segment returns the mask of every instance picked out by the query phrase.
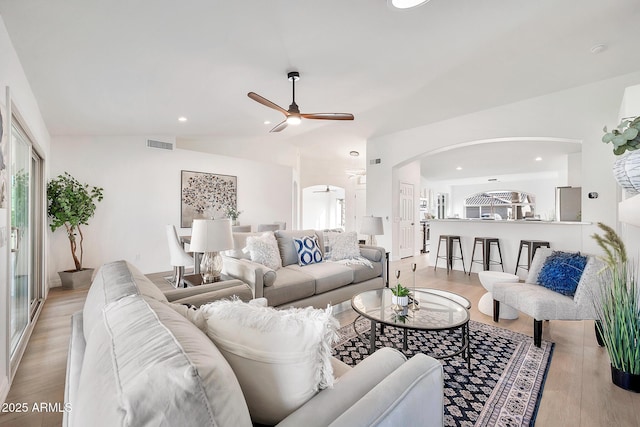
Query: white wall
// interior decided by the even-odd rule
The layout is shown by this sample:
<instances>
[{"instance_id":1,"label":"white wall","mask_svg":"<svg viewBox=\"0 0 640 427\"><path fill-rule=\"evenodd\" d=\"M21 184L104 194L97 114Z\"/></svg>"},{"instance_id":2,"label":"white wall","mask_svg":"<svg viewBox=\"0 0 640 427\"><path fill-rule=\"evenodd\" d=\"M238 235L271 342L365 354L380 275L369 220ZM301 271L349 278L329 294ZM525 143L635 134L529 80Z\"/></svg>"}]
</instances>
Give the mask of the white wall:
<instances>
[{"instance_id":1,"label":"white wall","mask_svg":"<svg viewBox=\"0 0 640 427\"><path fill-rule=\"evenodd\" d=\"M97 267L106 262L125 258L147 273L171 270L165 232L165 224L180 225L180 185L181 169L238 176L238 209L244 211L239 219L242 224L270 223L274 221L285 221L290 225L292 218L292 191L293 173L291 168L273 164L184 150L169 151L146 148L144 137L128 136L122 137L55 137L52 144L51 178L66 171L82 182L104 188L104 200L98 206L95 217L85 229L85 247L84 266ZM48 277L50 285L57 285L59 281L56 272L73 267L66 234L59 229L51 237ZM190 229L178 229L179 234L190 234Z\"/></svg>"},{"instance_id":2,"label":"white wall","mask_svg":"<svg viewBox=\"0 0 640 427\"><path fill-rule=\"evenodd\" d=\"M598 252L597 245L588 238L596 229L595 222L600 221L610 224L616 224L617 186L612 176L611 169L614 158L610 145L601 143L602 129L604 124L615 125L624 88L640 81L639 72L490 109L412 129L371 139L367 145L367 160L379 158L381 163L367 168L367 211L375 211L383 217L392 214L395 187L392 169L399 165L411 162L425 153L441 148L469 142L498 138L566 138L582 141L583 221L593 222L592 226L584 226L583 251ZM378 238L378 242L391 247L391 235ZM586 199L586 193L595 191L601 195L596 199Z\"/></svg>"},{"instance_id":3,"label":"white wall","mask_svg":"<svg viewBox=\"0 0 640 427\"><path fill-rule=\"evenodd\" d=\"M49 156L50 138L37 103L18 57L14 49L3 21L0 16L0 70L0 104L6 115L7 109L5 94L5 88L10 86L11 100L14 105L14 111L20 115L41 156L46 160ZM8 245L8 234L10 217L7 209L0 209L0 229L0 271L0 323L3 327L0 327L0 402L4 402L8 391L9 356L8 321L10 300L9 296ZM4 128L4 131L7 145L9 129ZM10 157L4 159L6 164L10 165ZM5 126L9 122L5 119ZM8 196L11 189L7 189Z\"/></svg>"},{"instance_id":4,"label":"white wall","mask_svg":"<svg viewBox=\"0 0 640 427\"><path fill-rule=\"evenodd\" d=\"M330 191L326 192L326 186L310 186L303 189L303 214L302 229L329 229L341 227L340 220L340 214L337 201L345 198L345 189L338 187L330 186Z\"/></svg>"}]
</instances>

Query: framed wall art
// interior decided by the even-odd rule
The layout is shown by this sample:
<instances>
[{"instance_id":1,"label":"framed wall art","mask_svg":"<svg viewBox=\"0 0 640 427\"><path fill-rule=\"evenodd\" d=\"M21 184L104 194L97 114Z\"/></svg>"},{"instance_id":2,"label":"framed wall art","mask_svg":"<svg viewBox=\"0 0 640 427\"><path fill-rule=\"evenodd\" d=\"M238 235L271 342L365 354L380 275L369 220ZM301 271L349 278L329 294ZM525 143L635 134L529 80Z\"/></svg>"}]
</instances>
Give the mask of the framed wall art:
<instances>
[{"instance_id":1,"label":"framed wall art","mask_svg":"<svg viewBox=\"0 0 640 427\"><path fill-rule=\"evenodd\" d=\"M205 219L222 218L226 217L226 210L229 208L237 209L237 177L234 176L182 170L181 173L181 228L191 228L193 219Z\"/></svg>"}]
</instances>

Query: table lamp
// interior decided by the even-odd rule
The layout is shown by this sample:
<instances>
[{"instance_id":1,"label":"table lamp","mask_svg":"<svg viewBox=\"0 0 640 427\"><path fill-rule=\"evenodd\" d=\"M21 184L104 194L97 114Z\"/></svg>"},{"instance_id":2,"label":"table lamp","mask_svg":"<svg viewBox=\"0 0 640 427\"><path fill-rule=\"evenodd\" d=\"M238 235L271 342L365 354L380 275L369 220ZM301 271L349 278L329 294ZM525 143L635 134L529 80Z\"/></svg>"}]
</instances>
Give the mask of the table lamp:
<instances>
[{"instance_id":1,"label":"table lamp","mask_svg":"<svg viewBox=\"0 0 640 427\"><path fill-rule=\"evenodd\" d=\"M191 252L199 252L203 254L200 266L200 271L203 279L203 283L211 283L219 280L222 269L222 258L218 252L233 248L234 244L233 239L230 219L216 219L212 220L202 219L194 219L192 226L192 233L190 245Z\"/></svg>"},{"instance_id":2,"label":"table lamp","mask_svg":"<svg viewBox=\"0 0 640 427\"><path fill-rule=\"evenodd\" d=\"M361 234L369 235L366 241L366 245L376 246L377 244L375 236L384 234L382 221L382 217L366 216L362 218L362 221L360 231Z\"/></svg>"}]
</instances>

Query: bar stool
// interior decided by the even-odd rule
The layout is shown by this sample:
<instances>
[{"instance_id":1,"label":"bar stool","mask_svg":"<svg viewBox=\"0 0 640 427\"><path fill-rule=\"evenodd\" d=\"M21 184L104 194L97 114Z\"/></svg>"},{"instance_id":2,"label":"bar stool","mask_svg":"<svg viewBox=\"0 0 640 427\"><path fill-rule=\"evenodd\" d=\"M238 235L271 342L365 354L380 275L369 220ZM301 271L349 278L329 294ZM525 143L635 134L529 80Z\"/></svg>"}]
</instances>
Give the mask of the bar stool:
<instances>
[{"instance_id":1,"label":"bar stool","mask_svg":"<svg viewBox=\"0 0 640 427\"><path fill-rule=\"evenodd\" d=\"M466 275L466 273L460 236L454 235L440 235L436 255L436 259L434 268L434 272L437 266L438 259L445 259L447 266L447 275L453 268L453 264L454 260L461 260L463 266L463 270ZM457 240L460 252L460 257L453 255L454 249L453 245ZM443 240L445 243L445 251L446 255L440 255L440 245Z\"/></svg>"},{"instance_id":2,"label":"bar stool","mask_svg":"<svg viewBox=\"0 0 640 427\"><path fill-rule=\"evenodd\" d=\"M545 247L550 248L550 244L548 241L534 240L521 240L516 265L515 274L517 274L518 269L522 268L528 271L530 268L532 260L534 256L536 250L541 247ZM521 253L523 248L527 248L527 264L520 264Z\"/></svg>"},{"instance_id":3,"label":"bar stool","mask_svg":"<svg viewBox=\"0 0 640 427\"><path fill-rule=\"evenodd\" d=\"M470 275L474 263L479 263L483 265L483 270L488 271L491 265L501 265L503 273L504 271L504 267L501 254L501 250L499 240L498 238L484 237L475 237L470 266L470 270L468 274ZM491 245L497 246L497 248L500 260L499 261L495 261L491 259ZM478 260L474 259L475 253L476 248L479 243L482 247L482 259Z\"/></svg>"}]
</instances>

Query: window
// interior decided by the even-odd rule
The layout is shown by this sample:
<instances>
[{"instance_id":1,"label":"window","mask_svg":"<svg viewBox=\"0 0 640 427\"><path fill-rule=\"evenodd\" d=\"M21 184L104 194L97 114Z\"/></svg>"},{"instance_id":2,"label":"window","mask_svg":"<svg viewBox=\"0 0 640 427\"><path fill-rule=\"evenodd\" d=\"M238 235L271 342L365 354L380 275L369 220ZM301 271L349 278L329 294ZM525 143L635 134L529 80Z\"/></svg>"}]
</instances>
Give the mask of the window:
<instances>
[{"instance_id":1,"label":"window","mask_svg":"<svg viewBox=\"0 0 640 427\"><path fill-rule=\"evenodd\" d=\"M533 217L535 212L535 196L524 192L508 190L498 190L473 194L465 199L465 218L511 219L521 219Z\"/></svg>"}]
</instances>

